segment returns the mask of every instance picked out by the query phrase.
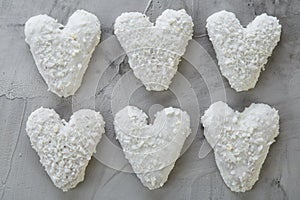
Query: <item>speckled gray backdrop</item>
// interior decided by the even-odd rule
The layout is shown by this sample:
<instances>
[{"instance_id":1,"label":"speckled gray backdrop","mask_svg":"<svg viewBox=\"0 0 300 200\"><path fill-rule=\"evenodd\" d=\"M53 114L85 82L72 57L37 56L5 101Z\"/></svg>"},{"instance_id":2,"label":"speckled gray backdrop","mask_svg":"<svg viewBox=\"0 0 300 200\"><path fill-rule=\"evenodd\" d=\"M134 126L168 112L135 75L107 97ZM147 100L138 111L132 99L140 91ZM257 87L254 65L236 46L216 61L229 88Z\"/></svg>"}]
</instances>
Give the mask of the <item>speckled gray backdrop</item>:
<instances>
[{"instance_id":1,"label":"speckled gray backdrop","mask_svg":"<svg viewBox=\"0 0 300 200\"><path fill-rule=\"evenodd\" d=\"M300 86L300 0L294 0L185 0L119 0L87 0L83 1L75 0L0 0L0 103L1 107L0 122L0 198L5 200L16 199L107 199L111 200L120 199L143 199L147 200L154 199L196 199L296 199L300 198ZM215 61L215 54L206 34L205 25L206 18L211 14L222 9L235 12L243 25L247 25L256 15L266 12L279 18L283 28L282 37L267 65L266 70L262 73L256 88L248 92L237 93L228 87L226 80L224 80L228 103L234 108L240 110L254 102L264 102L274 106L280 111L281 121L281 132L277 142L272 146L261 172L260 179L250 192L237 194L230 191L223 182L215 166L214 157L212 153L203 159L198 158L199 149L203 141L203 130L200 128L194 141L190 147L178 161L170 176L168 181L163 188L151 191L143 187L134 174L121 172L108 167L93 158L87 168L85 179L77 188L66 193L55 188L39 162L37 155L31 147L25 131L25 126L28 115L35 109L41 106L54 108L63 118L68 119L72 111L72 98L60 99L48 91L45 84L37 70L28 47L25 43L23 31L25 21L32 16L45 13L56 18L64 24L70 15L78 8L83 8L98 16L102 24L102 41L113 34L113 23L117 16L126 11L136 11L145 12L153 22L159 14L167 8L179 9L184 8L193 18L195 26L194 39L202 45L210 54ZM99 83L96 95L96 109L102 112L107 122L107 133L109 137L114 142L112 127L112 116L110 108L111 92L115 84L129 68L125 56L112 64L105 72L106 81ZM189 80L198 98L201 113L208 107L210 102L207 89L200 75L191 69L182 68L178 70ZM154 103L165 105L176 105L176 98L170 93L166 92L159 95L145 92L144 89L138 89L132 97L131 103L140 106L147 111L147 105L143 105L144 98L152 98ZM97 64L97 56L100 52L96 49L90 64Z\"/></svg>"}]
</instances>

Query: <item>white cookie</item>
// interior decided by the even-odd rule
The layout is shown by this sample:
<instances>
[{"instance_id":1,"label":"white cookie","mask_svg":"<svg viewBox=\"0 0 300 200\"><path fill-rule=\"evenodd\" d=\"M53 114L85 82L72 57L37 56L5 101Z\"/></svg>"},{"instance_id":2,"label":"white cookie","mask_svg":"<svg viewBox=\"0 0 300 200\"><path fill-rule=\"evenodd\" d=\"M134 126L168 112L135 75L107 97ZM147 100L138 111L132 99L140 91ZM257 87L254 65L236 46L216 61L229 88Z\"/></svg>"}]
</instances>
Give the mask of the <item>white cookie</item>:
<instances>
[{"instance_id":1,"label":"white cookie","mask_svg":"<svg viewBox=\"0 0 300 200\"><path fill-rule=\"evenodd\" d=\"M65 191L75 187L80 182L84 180L85 170L92 155L96 151L96 147L100 140L104 131L104 126L105 124L100 113L87 109L79 110L72 115L68 123L60 119L59 115L54 110L45 108L40 108L31 113L26 124L26 130L31 142L32 147L36 150L40 158L41 163L55 185L57 187Z\"/></svg>"},{"instance_id":2,"label":"white cookie","mask_svg":"<svg viewBox=\"0 0 300 200\"><path fill-rule=\"evenodd\" d=\"M121 45L128 55L130 67L133 69L134 74L145 86L147 90L151 90L158 91L167 90L177 70L181 57L184 53L189 40L192 38L193 30L193 24L192 19L183 9L177 11L168 9L163 12L162 15L157 18L155 25L149 21L149 18L144 14L136 12L124 13L116 19L114 27L116 35Z\"/></svg>"},{"instance_id":3,"label":"white cookie","mask_svg":"<svg viewBox=\"0 0 300 200\"><path fill-rule=\"evenodd\" d=\"M210 107L201 118L204 128L204 134L208 142L214 150L216 162L225 183L232 191L239 192L244 192L251 189L258 179L261 168L268 153L270 145L275 141L274 139L279 133L279 118L278 111L265 104L252 104L241 113L233 110L225 103L221 102L218 102L211 105Z\"/></svg>"},{"instance_id":4,"label":"white cookie","mask_svg":"<svg viewBox=\"0 0 300 200\"><path fill-rule=\"evenodd\" d=\"M279 41L281 33L281 26L277 18L263 14L257 17L245 28L242 27L239 21L233 13L225 11L220 11L210 16L207 20L207 29L210 40L211 40L216 53L221 72L228 80L232 88L239 92L248 90L255 87L261 71L264 70L264 66L267 62L268 57L271 56L273 50Z\"/></svg>"},{"instance_id":5,"label":"white cookie","mask_svg":"<svg viewBox=\"0 0 300 200\"><path fill-rule=\"evenodd\" d=\"M68 23L64 26L52 18L46 15L38 15L30 18L25 25L25 41L29 44L31 52L40 73L48 86L48 90L54 93L60 97L67 97L74 94L80 86L82 81L83 76L87 68L93 52L100 39L100 22L96 16L83 10L77 10L69 19Z\"/></svg>"},{"instance_id":6,"label":"white cookie","mask_svg":"<svg viewBox=\"0 0 300 200\"><path fill-rule=\"evenodd\" d=\"M180 154L183 145L185 140L191 132L190 125L190 119L188 114L182 110L170 107L156 113L156 118L153 124L149 125L147 123L147 115L142 111L136 107L132 106L127 106L116 114L114 124L117 138L122 146L126 158L127 158L133 169L143 184L145 186L152 190L163 186L163 184L167 181L168 176Z\"/></svg>"}]
</instances>

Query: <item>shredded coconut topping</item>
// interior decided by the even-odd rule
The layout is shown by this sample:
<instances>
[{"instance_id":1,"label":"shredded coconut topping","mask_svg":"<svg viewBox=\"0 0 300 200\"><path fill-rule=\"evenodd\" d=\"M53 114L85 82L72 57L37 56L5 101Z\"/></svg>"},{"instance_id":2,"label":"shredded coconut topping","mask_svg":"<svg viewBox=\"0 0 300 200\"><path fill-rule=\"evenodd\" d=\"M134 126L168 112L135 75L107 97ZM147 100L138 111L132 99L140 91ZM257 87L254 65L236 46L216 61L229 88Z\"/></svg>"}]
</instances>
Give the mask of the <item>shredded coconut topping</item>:
<instances>
[{"instance_id":1,"label":"shredded coconut topping","mask_svg":"<svg viewBox=\"0 0 300 200\"><path fill-rule=\"evenodd\" d=\"M96 147L100 140L105 130L104 129L105 124L100 113L87 109L79 110L72 115L68 123L60 119L59 115L54 110L45 108L40 108L31 113L26 124L26 130L31 142L32 147L38 154L40 158L40 161L53 182L55 186L65 191L75 187L80 182L84 180L85 170L92 155L96 151Z\"/></svg>"},{"instance_id":2,"label":"shredded coconut topping","mask_svg":"<svg viewBox=\"0 0 300 200\"><path fill-rule=\"evenodd\" d=\"M129 59L129 63L136 77L142 81L147 90L151 90L158 91L167 90L171 82L171 80L177 71L177 68L181 57L184 53L189 40L192 38L193 30L193 24L192 19L183 9L178 11L167 9L157 19L155 25L149 21L149 18L144 14L136 12L124 13L116 19L114 27L115 29L115 33L121 45L127 53Z\"/></svg>"},{"instance_id":3,"label":"shredded coconut topping","mask_svg":"<svg viewBox=\"0 0 300 200\"><path fill-rule=\"evenodd\" d=\"M204 127L204 134L209 144L213 147L216 161L218 167L225 183L232 191L239 192L244 192L251 189L259 177L260 170L268 153L270 145L275 142L275 138L279 133L279 118L278 111L265 104L252 104L241 113L233 110L225 103L221 102L213 103L201 119Z\"/></svg>"},{"instance_id":4,"label":"shredded coconut topping","mask_svg":"<svg viewBox=\"0 0 300 200\"><path fill-rule=\"evenodd\" d=\"M211 40L216 53L221 72L228 80L231 87L237 91L246 91L255 87L257 81L261 71L264 70L264 66L267 62L268 57L271 56L273 50L279 41L281 32L281 26L278 19L275 17L269 16L265 14L258 16L245 28L241 26L239 21L233 13L225 11L220 11L210 16L207 20L207 29L210 40Z\"/></svg>"},{"instance_id":5,"label":"shredded coconut topping","mask_svg":"<svg viewBox=\"0 0 300 200\"><path fill-rule=\"evenodd\" d=\"M136 107L132 106L127 106L116 114L114 122L117 140L118 139L123 149L125 156L130 163L133 169L143 184L145 186L152 190L163 186L163 184L167 181L168 176L180 154L183 145L185 140L191 132L190 125L190 119L188 114L182 110L170 107L156 113L156 118L153 124L149 125L147 123L147 115L142 111Z\"/></svg>"},{"instance_id":6,"label":"shredded coconut topping","mask_svg":"<svg viewBox=\"0 0 300 200\"><path fill-rule=\"evenodd\" d=\"M89 61L96 46L100 40L100 22L96 16L83 10L78 10L70 17L66 27L59 23L54 19L46 15L38 15L30 18L25 25L25 40L29 45L34 59L38 69L47 84L50 91L60 96L66 97L74 94L80 86L82 81L83 76L88 66Z\"/></svg>"}]
</instances>

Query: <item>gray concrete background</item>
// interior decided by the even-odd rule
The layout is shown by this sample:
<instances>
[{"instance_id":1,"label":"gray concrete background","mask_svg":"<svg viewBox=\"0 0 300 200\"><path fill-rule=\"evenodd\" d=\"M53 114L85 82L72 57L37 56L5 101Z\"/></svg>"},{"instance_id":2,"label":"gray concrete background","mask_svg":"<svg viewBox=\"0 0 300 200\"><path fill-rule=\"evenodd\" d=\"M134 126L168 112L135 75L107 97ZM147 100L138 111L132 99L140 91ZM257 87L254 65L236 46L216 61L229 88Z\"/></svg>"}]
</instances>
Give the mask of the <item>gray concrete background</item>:
<instances>
[{"instance_id":1,"label":"gray concrete background","mask_svg":"<svg viewBox=\"0 0 300 200\"><path fill-rule=\"evenodd\" d=\"M195 0L152 0L149 5L148 0L87 0L83 1L75 0L49 0L45 1L33 0L0 0L0 104L1 108L0 123L0 198L5 200L16 199L128 199L132 200L139 199L189 199L300 199L300 193L300 91L300 41L299 37L300 29L300 0L216 0L212 1L208 0L199 1ZM215 54L206 34L205 25L206 18L211 14L222 9L235 12L243 25L247 25L256 15L266 12L279 18L283 28L282 37L259 80L255 89L247 92L237 93L228 87L228 82L224 79L228 104L234 108L240 110L254 102L262 102L267 103L279 109L281 120L281 131L276 143L271 148L260 175L260 179L251 191L244 193L233 193L224 184L215 165L214 157L212 153L200 160L198 156L199 149L204 140L202 127L200 128L191 146L176 163L167 183L160 189L150 191L142 186L134 174L122 172L111 168L93 158L87 168L84 182L79 184L74 190L64 193L53 185L40 163L37 155L31 147L25 131L25 124L28 116L32 111L41 106L54 108L63 118L68 119L72 112L72 98L61 99L50 93L36 68L28 47L24 41L24 24L29 17L39 14L47 14L65 23L70 15L78 8L86 9L98 16L102 25L102 41L113 34L113 23L117 16L126 11L134 11L145 12L154 21L161 12L167 8L179 9L184 8L193 18L195 26L194 39L206 49L215 61ZM126 56L114 62L105 72L105 78L99 82L95 96L96 104L96 109L102 113L107 123L106 133L113 143L118 145L113 136L111 107L110 109L111 93L115 84L129 69ZM160 94L147 92L141 87L131 96L131 103L140 106L147 112L151 104L176 105L176 97L169 92L164 92ZM208 91L200 75L192 68L184 67L186 65L183 60L179 70L191 84L197 96L201 113L209 106L210 102ZM90 63L90 67L97 64L97 56L101 53L97 48ZM89 80L84 79L83 84L87 84Z\"/></svg>"}]
</instances>

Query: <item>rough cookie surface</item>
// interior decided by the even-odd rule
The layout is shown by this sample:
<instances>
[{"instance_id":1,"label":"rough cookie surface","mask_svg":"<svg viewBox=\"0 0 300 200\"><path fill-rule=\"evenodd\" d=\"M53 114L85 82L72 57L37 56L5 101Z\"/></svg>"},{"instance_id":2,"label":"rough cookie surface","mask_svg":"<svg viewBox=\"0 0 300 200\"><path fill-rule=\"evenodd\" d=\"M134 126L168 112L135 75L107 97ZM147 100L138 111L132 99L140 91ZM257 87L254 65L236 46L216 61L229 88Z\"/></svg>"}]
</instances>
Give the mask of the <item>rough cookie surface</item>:
<instances>
[{"instance_id":1,"label":"rough cookie surface","mask_svg":"<svg viewBox=\"0 0 300 200\"><path fill-rule=\"evenodd\" d=\"M149 21L149 18L144 14L136 12L124 13L116 19L114 27L116 35L121 45L127 53L129 59L129 63L136 77L142 81L147 90L151 90L158 91L167 90L171 82L171 80L177 71L178 66L181 57L184 53L189 40L192 38L193 30L193 24L192 19L183 9L177 11L168 9L163 12L162 15L157 18L155 25Z\"/></svg>"},{"instance_id":2,"label":"rough cookie surface","mask_svg":"<svg viewBox=\"0 0 300 200\"><path fill-rule=\"evenodd\" d=\"M226 11L220 11L210 16L207 20L207 29L210 40L211 40L216 53L221 72L228 80L231 87L237 91L246 91L252 88L254 88L259 77L261 71L264 70L264 66L267 62L268 57L271 56L273 50L279 41L281 32L281 26L277 18L263 14L258 16L244 29L234 14Z\"/></svg>"},{"instance_id":3,"label":"rough cookie surface","mask_svg":"<svg viewBox=\"0 0 300 200\"><path fill-rule=\"evenodd\" d=\"M188 114L182 110L170 107L156 113L156 118L153 125L147 125L147 115L142 111L136 107L132 106L127 106L116 114L114 124L117 138L122 146L125 156L130 163L134 171L144 185L150 189L155 189L163 186L163 184L167 181L168 176L180 154L183 145L185 140L191 132L190 125L190 119Z\"/></svg>"},{"instance_id":4,"label":"rough cookie surface","mask_svg":"<svg viewBox=\"0 0 300 200\"><path fill-rule=\"evenodd\" d=\"M278 111L265 104L252 104L241 113L233 110L225 103L221 102L213 103L201 119L204 127L204 134L207 140L214 150L216 162L225 183L232 191L239 192L244 192L251 189L259 177L260 170L268 153L270 145L275 142L275 138L279 133L279 118Z\"/></svg>"},{"instance_id":5,"label":"rough cookie surface","mask_svg":"<svg viewBox=\"0 0 300 200\"><path fill-rule=\"evenodd\" d=\"M104 126L105 124L100 113L87 109L79 110L72 115L68 123L60 119L59 115L54 110L45 108L40 108L31 113L26 124L26 130L31 142L32 147L38 153L41 163L55 185L57 187L65 191L75 187L80 182L84 180L85 170L92 155L96 151L96 147L100 140L104 131Z\"/></svg>"},{"instance_id":6,"label":"rough cookie surface","mask_svg":"<svg viewBox=\"0 0 300 200\"><path fill-rule=\"evenodd\" d=\"M59 23L54 19L46 15L38 15L30 18L25 25L25 40L29 45L32 54L38 69L47 84L50 91L60 96L66 97L74 94L80 86L82 81L83 76L88 66L89 61L96 46L100 40L100 22L96 16L83 10L77 10L69 19L66 27Z\"/></svg>"}]
</instances>

